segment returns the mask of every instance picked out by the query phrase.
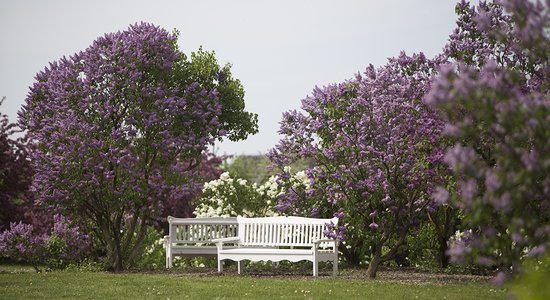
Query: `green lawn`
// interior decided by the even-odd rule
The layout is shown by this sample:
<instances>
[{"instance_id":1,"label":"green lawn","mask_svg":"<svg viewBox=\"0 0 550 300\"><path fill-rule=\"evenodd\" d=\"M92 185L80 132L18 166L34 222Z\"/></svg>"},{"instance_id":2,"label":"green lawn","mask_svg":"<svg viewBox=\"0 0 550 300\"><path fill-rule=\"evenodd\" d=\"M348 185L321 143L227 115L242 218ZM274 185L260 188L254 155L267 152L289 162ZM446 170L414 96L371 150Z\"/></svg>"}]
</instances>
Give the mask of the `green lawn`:
<instances>
[{"instance_id":1,"label":"green lawn","mask_svg":"<svg viewBox=\"0 0 550 300\"><path fill-rule=\"evenodd\" d=\"M506 292L493 287L484 280L477 279L429 278L416 281L414 277L423 277L417 273L403 274L396 276L382 272L379 280L372 281L362 278L353 271L343 271L340 277L323 276L316 278L303 274L273 275L248 273L240 276L230 273L218 276L213 270L201 273L180 271L149 273L142 272L117 274L101 272L91 272L67 271L34 273L20 267L8 266L0 266L0 299L60 299L64 298L101 299L255 299L484 299L506 299Z\"/></svg>"}]
</instances>

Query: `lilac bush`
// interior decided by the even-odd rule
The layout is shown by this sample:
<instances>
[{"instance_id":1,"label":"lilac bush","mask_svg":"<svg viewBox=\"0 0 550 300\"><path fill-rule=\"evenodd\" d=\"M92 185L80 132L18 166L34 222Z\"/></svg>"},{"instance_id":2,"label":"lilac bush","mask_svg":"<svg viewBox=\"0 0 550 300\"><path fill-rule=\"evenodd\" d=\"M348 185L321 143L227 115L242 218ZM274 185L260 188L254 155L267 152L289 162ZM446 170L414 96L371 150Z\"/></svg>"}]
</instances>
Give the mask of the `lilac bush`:
<instances>
[{"instance_id":1,"label":"lilac bush","mask_svg":"<svg viewBox=\"0 0 550 300\"><path fill-rule=\"evenodd\" d=\"M445 161L457 174L458 180L456 192L443 193L443 201L450 201L462 209L472 230L470 238L456 245L449 253L458 261L467 257L474 258L476 263L500 269L499 281L521 271L521 261L526 257L544 255L550 245L550 101L548 94L550 67L549 2L511 1L490 3L481 2L476 8L463 1L456 7L460 14L457 28L445 50L454 63L443 67L438 79L433 85L425 101L440 109L446 122L445 133L454 139L457 143L445 153Z\"/></svg>"},{"instance_id":2,"label":"lilac bush","mask_svg":"<svg viewBox=\"0 0 550 300\"><path fill-rule=\"evenodd\" d=\"M133 24L125 31L107 34L97 39L85 50L51 63L44 71L38 73L20 114L20 123L36 146L30 157L36 173L31 189L38 195L38 202L59 207L65 214L88 224L107 254L107 264L111 270L120 270L132 266L142 249L147 227L160 214L161 201L185 199L186 192L193 188L197 172L208 146L216 139L226 136L237 141L256 131L255 116L244 111L243 92L239 81L232 78L228 65L220 69L211 53L200 50L189 59L177 49L177 35L148 23Z\"/></svg>"},{"instance_id":3,"label":"lilac bush","mask_svg":"<svg viewBox=\"0 0 550 300\"><path fill-rule=\"evenodd\" d=\"M19 222L20 223L11 222L10 228L0 233L0 256L8 257L15 260L30 263L37 271L41 270L39 266L43 259L45 253L44 242L47 238L47 235L43 234L36 234L32 225Z\"/></svg>"},{"instance_id":4,"label":"lilac bush","mask_svg":"<svg viewBox=\"0 0 550 300\"><path fill-rule=\"evenodd\" d=\"M91 240L89 236L82 233L80 227L74 225L66 218L58 214L54 216L53 227L46 230L36 230L36 226L21 222L15 223L11 223L10 228L0 233L0 255L16 261L29 263L34 267L36 271L41 271L42 264L51 269L64 267L71 263L79 262L89 254L91 244ZM47 230L47 234L42 232Z\"/></svg>"},{"instance_id":5,"label":"lilac bush","mask_svg":"<svg viewBox=\"0 0 550 300\"><path fill-rule=\"evenodd\" d=\"M7 115L0 113L0 208L0 230L7 229L11 222L16 222L25 218L25 214L29 207L29 196L27 192L31 182L33 174L32 169L28 160L28 146L25 137L14 137L21 131L17 126L17 124L9 122ZM0 100L0 108L6 99L5 97Z\"/></svg>"},{"instance_id":6,"label":"lilac bush","mask_svg":"<svg viewBox=\"0 0 550 300\"><path fill-rule=\"evenodd\" d=\"M345 82L315 89L312 94L302 101L303 112L291 111L284 114L280 131L283 137L279 143L269 154L270 159L281 168L281 179L291 178L282 168L298 159L309 159L314 161L315 167L307 169L306 174L313 184L306 192L286 194L280 197L279 206L283 207L307 201L314 212L325 216L330 214L342 218L347 230L347 239L341 250L349 263L358 264L366 257L370 257L368 272L370 277L375 277L379 264L392 258L403 244L410 229L418 225L419 219L428 210L434 210L437 205L430 197L434 187L442 180L440 171L444 152L439 145L439 138L443 123L434 111L422 103L421 99L428 90L437 66L441 63L441 57L431 60L420 54L409 56L402 52L399 57L391 58L385 66L375 69L371 64L365 73Z\"/></svg>"},{"instance_id":7,"label":"lilac bush","mask_svg":"<svg viewBox=\"0 0 550 300\"><path fill-rule=\"evenodd\" d=\"M56 214L54 217L54 223L49 237L45 241L46 255L46 264L51 268L61 268L66 266L70 263L74 263L79 261L86 257L89 253L91 248L91 240L90 236L82 232L82 229L77 225L73 225L72 221L60 214Z\"/></svg>"}]
</instances>

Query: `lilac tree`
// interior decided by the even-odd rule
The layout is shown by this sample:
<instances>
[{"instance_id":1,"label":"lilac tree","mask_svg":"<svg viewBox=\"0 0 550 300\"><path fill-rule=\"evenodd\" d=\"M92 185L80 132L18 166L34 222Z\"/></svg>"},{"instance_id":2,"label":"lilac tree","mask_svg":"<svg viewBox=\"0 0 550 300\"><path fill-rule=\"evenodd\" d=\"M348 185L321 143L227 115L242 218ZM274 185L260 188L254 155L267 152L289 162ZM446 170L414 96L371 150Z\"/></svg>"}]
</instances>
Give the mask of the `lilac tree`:
<instances>
[{"instance_id":1,"label":"lilac tree","mask_svg":"<svg viewBox=\"0 0 550 300\"><path fill-rule=\"evenodd\" d=\"M32 179L32 169L28 160L27 144L24 137L13 138L19 131L16 124L9 122L7 115L1 114L0 117L0 207L3 207L0 211L0 230L6 229L11 222L15 222L24 218L27 196L27 191ZM0 107L5 99L5 98L0 99Z\"/></svg>"},{"instance_id":2,"label":"lilac tree","mask_svg":"<svg viewBox=\"0 0 550 300\"><path fill-rule=\"evenodd\" d=\"M548 9L550 3L511 0L501 3L481 3L476 8L463 1L456 7L460 15L457 29L452 36L446 52L455 63L444 67L425 101L439 108L446 121L445 132L457 141L456 145L450 148L444 159L456 173L458 178L457 191L449 193L451 201L463 210L472 231L468 239L454 247L451 252L455 260L460 260L466 256L473 257L478 264L498 267L501 271L497 279L503 279L521 270L520 263L525 256L539 256L547 252L550 245L550 101L548 91L550 84L550 39L548 32L550 21Z\"/></svg>"},{"instance_id":3,"label":"lilac tree","mask_svg":"<svg viewBox=\"0 0 550 300\"><path fill-rule=\"evenodd\" d=\"M216 139L226 137L237 140L257 131L256 116L244 111L243 89L239 81L232 78L229 65L220 68L211 53L200 50L188 58L176 48L177 36L150 24L133 24L125 31L107 34L97 39L85 50L51 63L44 71L38 73L20 115L20 123L36 146L30 157L36 173L32 186L39 203L46 203L62 209L65 214L83 220L98 238L106 252L109 269L118 270L131 267L142 250L147 228L159 213L161 200L180 198L192 183L207 147Z\"/></svg>"},{"instance_id":4,"label":"lilac tree","mask_svg":"<svg viewBox=\"0 0 550 300\"><path fill-rule=\"evenodd\" d=\"M302 101L303 112L292 111L284 114L280 131L284 136L277 146L269 152L270 159L282 169L297 159L312 159L316 166L305 171L313 185L303 193L290 192L280 197L278 207L284 209L288 207L301 206L303 201L309 201L310 213L323 215L330 214L343 218L347 231L345 244L340 249L350 263L359 264L366 256L370 258L368 273L373 279L380 264L392 258L404 243L409 230L418 224L418 218L436 207L430 196L432 189L441 179L439 170L444 151L438 147L442 123L436 114L421 101L429 86L439 59L429 60L422 54L408 56L402 53L399 57L390 59L385 66L375 69L371 64L365 73L343 83L315 89L311 95ZM282 173L280 179L290 178L290 174Z\"/></svg>"}]
</instances>

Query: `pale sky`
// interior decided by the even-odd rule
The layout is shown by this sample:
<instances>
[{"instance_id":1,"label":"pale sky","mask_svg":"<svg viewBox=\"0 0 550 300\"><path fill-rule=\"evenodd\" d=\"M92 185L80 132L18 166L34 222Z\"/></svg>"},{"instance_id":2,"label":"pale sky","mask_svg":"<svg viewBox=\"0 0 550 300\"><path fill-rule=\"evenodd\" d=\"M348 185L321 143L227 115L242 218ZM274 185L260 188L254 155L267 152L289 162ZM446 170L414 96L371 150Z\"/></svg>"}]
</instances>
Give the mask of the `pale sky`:
<instances>
[{"instance_id":1,"label":"pale sky","mask_svg":"<svg viewBox=\"0 0 550 300\"><path fill-rule=\"evenodd\" d=\"M167 0L147 1L112 1L103 0L87 1L65 0L0 0L0 96L8 97L0 108L14 122L37 72L43 69L49 62L85 49L98 37L106 33L125 29L131 24L144 21L160 26L170 31L175 28L180 31L179 46L186 53L197 50L201 44L205 50L215 50L220 64L231 63L234 77L239 78L245 89L246 110L259 114L259 133L241 142L224 142L215 146L216 154L263 154L277 143L279 124L283 111L300 108L300 103L315 87L343 81L364 70L371 63L376 66L383 65L388 57L397 56L402 49L408 54L422 51L430 58L441 51L455 25L454 0L311 0L257 1L233 0L171 1Z\"/></svg>"}]
</instances>

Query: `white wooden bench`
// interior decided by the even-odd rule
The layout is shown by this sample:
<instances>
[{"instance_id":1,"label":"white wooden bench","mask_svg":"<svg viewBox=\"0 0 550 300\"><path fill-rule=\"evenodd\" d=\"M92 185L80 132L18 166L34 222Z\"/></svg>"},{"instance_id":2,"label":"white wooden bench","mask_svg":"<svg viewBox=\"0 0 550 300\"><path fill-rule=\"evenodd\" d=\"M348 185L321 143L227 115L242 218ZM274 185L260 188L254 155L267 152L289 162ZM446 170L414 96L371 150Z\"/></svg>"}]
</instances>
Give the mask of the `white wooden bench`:
<instances>
[{"instance_id":1,"label":"white wooden bench","mask_svg":"<svg viewBox=\"0 0 550 300\"><path fill-rule=\"evenodd\" d=\"M223 272L223 260L232 260L238 262L238 274L242 273L240 261L244 260L257 261L277 261L286 260L294 262L305 260L313 262L313 276L318 276L318 261L332 261L333 267L333 276L337 276L338 268L338 240L328 239L324 234L327 223L332 223L336 226L339 218L325 219L318 219L299 217L276 217L254 218L237 217L238 233L236 237L229 237L212 240L217 243L218 267L218 272ZM228 248L223 245L228 244L237 244L237 248Z\"/></svg>"},{"instance_id":2,"label":"white wooden bench","mask_svg":"<svg viewBox=\"0 0 550 300\"><path fill-rule=\"evenodd\" d=\"M193 257L214 257L218 254L216 246L213 242L214 239L233 237L237 235L237 219L234 217L196 218L177 218L168 216L169 230L169 235L165 236L164 240L166 252L166 268L171 268L174 256Z\"/></svg>"}]
</instances>

